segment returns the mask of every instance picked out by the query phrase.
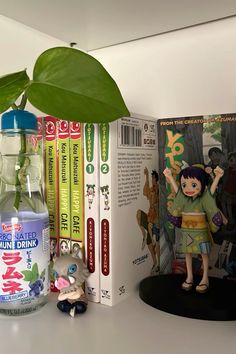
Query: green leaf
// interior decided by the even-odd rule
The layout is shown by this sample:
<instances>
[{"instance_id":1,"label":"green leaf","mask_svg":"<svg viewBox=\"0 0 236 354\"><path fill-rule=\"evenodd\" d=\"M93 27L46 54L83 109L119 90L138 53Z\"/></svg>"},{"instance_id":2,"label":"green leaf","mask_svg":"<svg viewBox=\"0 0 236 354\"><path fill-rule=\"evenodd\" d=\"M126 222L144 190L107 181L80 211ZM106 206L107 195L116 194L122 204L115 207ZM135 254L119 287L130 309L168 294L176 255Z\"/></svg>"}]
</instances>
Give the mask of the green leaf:
<instances>
[{"instance_id":1,"label":"green leaf","mask_svg":"<svg viewBox=\"0 0 236 354\"><path fill-rule=\"evenodd\" d=\"M31 282L33 277L33 275L32 271L28 270L25 270L20 272L24 275L24 280L27 281Z\"/></svg>"},{"instance_id":2,"label":"green leaf","mask_svg":"<svg viewBox=\"0 0 236 354\"><path fill-rule=\"evenodd\" d=\"M34 263L32 267L32 275L33 273L32 277L32 280L33 282L37 280L39 277L38 267L37 263Z\"/></svg>"},{"instance_id":3,"label":"green leaf","mask_svg":"<svg viewBox=\"0 0 236 354\"><path fill-rule=\"evenodd\" d=\"M129 116L129 112L125 105L124 101L118 88L115 82L101 64L93 57L83 52L73 48L61 47L56 47L48 50L41 54L37 60L34 68L33 79L27 89L26 94L30 103L43 112L50 115L63 119L84 122L106 122L114 120L123 116Z\"/></svg>"},{"instance_id":4,"label":"green leaf","mask_svg":"<svg viewBox=\"0 0 236 354\"><path fill-rule=\"evenodd\" d=\"M22 71L10 74L0 77L0 113L1 113L7 110L16 100L24 91L27 86L29 82L29 78L25 70L23 71Z\"/></svg>"}]
</instances>

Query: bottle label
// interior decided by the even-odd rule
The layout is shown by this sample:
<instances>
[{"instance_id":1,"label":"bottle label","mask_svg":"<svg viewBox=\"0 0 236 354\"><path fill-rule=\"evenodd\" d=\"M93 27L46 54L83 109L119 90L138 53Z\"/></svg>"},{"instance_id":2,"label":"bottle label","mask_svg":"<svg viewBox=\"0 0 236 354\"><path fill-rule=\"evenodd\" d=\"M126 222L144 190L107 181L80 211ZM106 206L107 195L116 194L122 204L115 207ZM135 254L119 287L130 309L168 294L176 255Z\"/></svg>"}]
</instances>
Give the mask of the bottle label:
<instances>
[{"instance_id":1,"label":"bottle label","mask_svg":"<svg viewBox=\"0 0 236 354\"><path fill-rule=\"evenodd\" d=\"M50 286L49 279L49 260L50 256L49 245L49 232L48 219L44 218L38 220L22 222L12 223L1 221L0 228L0 302L5 304L17 301L24 305L28 304L48 294Z\"/></svg>"}]
</instances>

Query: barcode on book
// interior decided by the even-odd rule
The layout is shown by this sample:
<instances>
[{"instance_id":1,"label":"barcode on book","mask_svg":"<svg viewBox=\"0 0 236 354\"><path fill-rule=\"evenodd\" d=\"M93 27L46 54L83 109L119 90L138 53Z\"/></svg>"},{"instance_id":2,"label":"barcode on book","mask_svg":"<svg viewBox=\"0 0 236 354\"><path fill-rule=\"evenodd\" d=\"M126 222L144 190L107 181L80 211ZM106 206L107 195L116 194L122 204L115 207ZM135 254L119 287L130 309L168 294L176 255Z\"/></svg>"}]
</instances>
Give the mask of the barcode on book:
<instances>
[{"instance_id":1,"label":"barcode on book","mask_svg":"<svg viewBox=\"0 0 236 354\"><path fill-rule=\"evenodd\" d=\"M125 125L121 125L121 145L124 146L141 146L142 144L142 132L141 128L139 128L132 126Z\"/></svg>"}]
</instances>

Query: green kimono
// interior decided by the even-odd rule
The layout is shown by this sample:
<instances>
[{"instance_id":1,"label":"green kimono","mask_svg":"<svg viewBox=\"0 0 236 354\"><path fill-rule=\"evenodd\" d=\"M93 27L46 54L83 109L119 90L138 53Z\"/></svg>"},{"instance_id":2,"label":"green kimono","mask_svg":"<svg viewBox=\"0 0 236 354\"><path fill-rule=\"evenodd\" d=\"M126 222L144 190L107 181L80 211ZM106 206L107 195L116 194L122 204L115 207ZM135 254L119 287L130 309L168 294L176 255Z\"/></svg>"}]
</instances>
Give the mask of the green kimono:
<instances>
[{"instance_id":1,"label":"green kimono","mask_svg":"<svg viewBox=\"0 0 236 354\"><path fill-rule=\"evenodd\" d=\"M214 198L207 187L203 194L194 199L184 195L181 189L179 189L172 205L169 211L168 220L176 226L181 228L181 236L179 253L192 253L199 254L203 253L208 254L211 248L211 232L216 232L222 223L222 217Z\"/></svg>"}]
</instances>

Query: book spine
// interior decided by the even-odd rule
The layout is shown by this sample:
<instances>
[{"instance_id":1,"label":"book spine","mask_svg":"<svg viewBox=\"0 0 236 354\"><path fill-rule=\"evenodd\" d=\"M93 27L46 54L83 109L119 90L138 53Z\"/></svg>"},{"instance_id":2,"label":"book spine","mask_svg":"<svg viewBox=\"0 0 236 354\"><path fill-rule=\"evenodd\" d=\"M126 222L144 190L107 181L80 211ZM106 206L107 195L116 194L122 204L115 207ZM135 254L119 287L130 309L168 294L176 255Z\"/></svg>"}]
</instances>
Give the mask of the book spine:
<instances>
[{"instance_id":1,"label":"book spine","mask_svg":"<svg viewBox=\"0 0 236 354\"><path fill-rule=\"evenodd\" d=\"M85 206L84 210L85 216L85 257L88 269L90 273L85 285L86 294L89 301L100 302L100 270L99 268L100 264L99 259L100 217L99 184L99 134L98 125L87 123L84 128L84 184Z\"/></svg>"},{"instance_id":2,"label":"book spine","mask_svg":"<svg viewBox=\"0 0 236 354\"><path fill-rule=\"evenodd\" d=\"M41 176L41 180L42 192L43 197L45 198L45 175L44 162L43 164L45 153L45 149L44 136L43 130L44 118L42 117L37 117L37 133L36 137L37 151L40 157Z\"/></svg>"},{"instance_id":3,"label":"book spine","mask_svg":"<svg viewBox=\"0 0 236 354\"><path fill-rule=\"evenodd\" d=\"M52 268L53 259L58 253L59 242L58 223L58 162L56 133L57 129L57 119L50 116L46 116L43 121L44 141L44 162L45 184L45 199L47 206L49 215L50 237L50 269ZM50 270L50 275L51 290L54 291L57 289L54 286L54 281Z\"/></svg>"},{"instance_id":4,"label":"book spine","mask_svg":"<svg viewBox=\"0 0 236 354\"><path fill-rule=\"evenodd\" d=\"M70 159L71 171L70 175L71 193L71 236L72 252L77 252L78 254L78 249L80 249L79 253L80 257L84 258L84 194L83 187L84 185L83 176L83 125L78 122L70 122Z\"/></svg>"},{"instance_id":5,"label":"book spine","mask_svg":"<svg viewBox=\"0 0 236 354\"><path fill-rule=\"evenodd\" d=\"M71 230L70 217L70 154L69 131L69 122L64 120L58 120L58 134L57 138L58 150L58 169L59 191L59 226L60 248L60 255L69 254L71 249L70 244L70 234Z\"/></svg>"},{"instance_id":6,"label":"book spine","mask_svg":"<svg viewBox=\"0 0 236 354\"><path fill-rule=\"evenodd\" d=\"M100 271L101 269L100 278L100 300L102 304L108 305L112 306L112 286L111 243L111 204L110 202L112 198L111 193L111 151L110 136L111 132L110 130L111 126L107 123L102 123L99 130L100 150Z\"/></svg>"},{"instance_id":7,"label":"book spine","mask_svg":"<svg viewBox=\"0 0 236 354\"><path fill-rule=\"evenodd\" d=\"M124 117L117 121L109 124L100 124L100 203L101 261L101 303L112 306L121 301L131 294L135 292L140 281L151 274L157 274L159 270L158 248L159 244L158 211L158 190L157 157L156 122L152 120L142 119L135 117Z\"/></svg>"}]
</instances>

